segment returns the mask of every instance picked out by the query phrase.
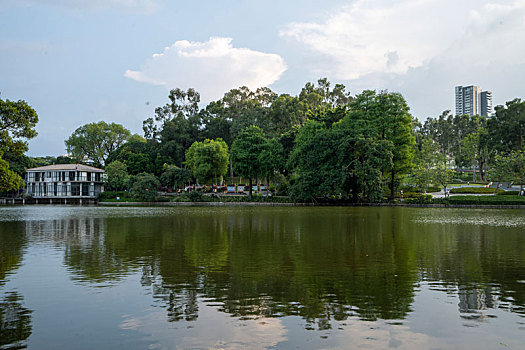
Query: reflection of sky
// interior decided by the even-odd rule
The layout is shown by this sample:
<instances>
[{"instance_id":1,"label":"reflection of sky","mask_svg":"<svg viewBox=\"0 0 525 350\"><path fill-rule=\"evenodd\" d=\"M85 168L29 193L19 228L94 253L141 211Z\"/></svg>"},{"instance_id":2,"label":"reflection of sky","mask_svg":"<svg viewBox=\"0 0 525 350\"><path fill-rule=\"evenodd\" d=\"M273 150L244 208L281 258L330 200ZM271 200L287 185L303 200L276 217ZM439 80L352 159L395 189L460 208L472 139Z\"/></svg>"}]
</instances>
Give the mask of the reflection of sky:
<instances>
[{"instance_id":1,"label":"reflection of sky","mask_svg":"<svg viewBox=\"0 0 525 350\"><path fill-rule=\"evenodd\" d=\"M0 290L0 299L7 292L15 291L24 297L24 307L33 311L32 316L33 333L29 339L29 347L37 349L60 348L124 348L128 349L215 348L229 349L246 348L313 349L324 348L397 348L401 349L446 348L469 349L476 348L520 347L523 331L518 311L501 307L505 300L500 300L497 285L479 286L455 286L450 280L445 283L424 277L417 287L408 315L402 320L364 321L352 316L340 321L330 320L330 327L319 327L314 321L290 315L276 318L252 317L233 317L225 311L220 302L196 295L198 318L188 321L183 318L176 322L169 322L166 302L155 301L152 285L141 286L142 268L131 267L116 283L78 283L79 272L67 267L63 248L72 242L45 235L41 241L29 236L29 244L24 250L23 263ZM89 219L86 213L101 212L100 208L90 208L82 215L82 209L67 208L57 214L58 219L41 223L31 219L26 227L31 228L35 224L45 228L49 223L72 220L72 230L78 229L77 237L93 237L94 232L103 233L103 228L89 223L88 227L94 231L84 230ZM12 211L7 214L0 210L0 219L19 214L31 218L48 216L57 208L49 207L34 213L24 208L17 214ZM124 212L130 216L152 214L151 210L117 208L103 213L106 218ZM490 218L485 222L488 227L491 222L519 220L519 215L495 211L497 218ZM482 211L472 211L472 218L482 217ZM433 215L429 212L418 211L422 217ZM443 211L436 211L434 215L439 218L443 215ZM173 210L162 210L162 215L169 215ZM452 218L458 211L451 211ZM41 244L46 238L49 244ZM75 244L84 245L81 240ZM108 288L96 288L102 285Z\"/></svg>"},{"instance_id":2,"label":"reflection of sky","mask_svg":"<svg viewBox=\"0 0 525 350\"><path fill-rule=\"evenodd\" d=\"M102 289L75 283L69 278L60 253L50 247L39 245L27 250L25 263L20 269L16 279L9 281L6 288L17 291L25 296L25 306L33 311L33 334L29 340L29 347L37 349L63 348L90 349L94 348L159 349L215 348L228 349L252 348L309 349L345 349L349 347L381 349L386 348L412 349L433 348L499 348L500 343L518 347L522 341L516 337L518 327L516 315L497 309L490 309L486 312L495 317L482 322L462 319L459 314L459 298L457 293L448 293L423 283L417 291L411 312L405 320L394 320L362 321L354 317L339 321L331 321L331 329L319 331L315 327L307 327L304 319L294 316L270 319L261 317L240 318L218 311L219 305L198 297L199 317L194 321L167 322L167 313L164 306L153 302L150 288L140 288L141 271L137 270L116 285Z\"/></svg>"}]
</instances>

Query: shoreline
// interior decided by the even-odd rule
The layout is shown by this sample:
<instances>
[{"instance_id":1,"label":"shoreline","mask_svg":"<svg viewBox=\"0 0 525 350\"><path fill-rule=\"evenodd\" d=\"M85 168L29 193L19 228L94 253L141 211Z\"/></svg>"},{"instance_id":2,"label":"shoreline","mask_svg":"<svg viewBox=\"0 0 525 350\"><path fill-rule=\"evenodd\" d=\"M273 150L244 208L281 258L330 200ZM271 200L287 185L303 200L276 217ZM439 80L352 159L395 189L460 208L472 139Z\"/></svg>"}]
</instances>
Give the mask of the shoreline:
<instances>
[{"instance_id":1,"label":"shoreline","mask_svg":"<svg viewBox=\"0 0 525 350\"><path fill-rule=\"evenodd\" d=\"M414 204L392 203L339 203L335 204L327 203L281 203L259 202L101 202L94 204L97 206L117 207L134 206L157 207L174 207L178 206L193 207L255 207L259 206L268 207L404 207L427 208L462 208L495 209L525 209L525 205L481 205L459 204Z\"/></svg>"}]
</instances>

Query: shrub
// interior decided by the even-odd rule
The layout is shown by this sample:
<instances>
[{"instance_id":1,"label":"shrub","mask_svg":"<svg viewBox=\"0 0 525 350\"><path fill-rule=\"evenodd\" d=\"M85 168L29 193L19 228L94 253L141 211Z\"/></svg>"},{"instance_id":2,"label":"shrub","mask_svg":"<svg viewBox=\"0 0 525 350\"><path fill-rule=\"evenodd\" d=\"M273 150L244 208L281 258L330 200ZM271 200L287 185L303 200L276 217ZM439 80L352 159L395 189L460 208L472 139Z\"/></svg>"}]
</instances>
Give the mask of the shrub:
<instances>
[{"instance_id":1,"label":"shrub","mask_svg":"<svg viewBox=\"0 0 525 350\"><path fill-rule=\"evenodd\" d=\"M129 198L129 192L121 191L105 191L107 192L103 192L99 193L98 198L99 201L113 200L114 199L116 200L117 197L124 198Z\"/></svg>"},{"instance_id":2,"label":"shrub","mask_svg":"<svg viewBox=\"0 0 525 350\"><path fill-rule=\"evenodd\" d=\"M433 196L429 194L423 194L417 193L416 196L413 196L404 200L403 202L407 204L430 204L434 202L432 200Z\"/></svg>"},{"instance_id":3,"label":"shrub","mask_svg":"<svg viewBox=\"0 0 525 350\"><path fill-rule=\"evenodd\" d=\"M525 197L519 196L514 196L508 195L510 196L456 196L445 198L434 199L432 203L437 203L455 205L525 205Z\"/></svg>"},{"instance_id":4,"label":"shrub","mask_svg":"<svg viewBox=\"0 0 525 350\"><path fill-rule=\"evenodd\" d=\"M519 196L520 192L520 191L515 190L517 191L511 190L513 191L502 191L497 193L497 195L503 195L507 196L511 195L515 196Z\"/></svg>"},{"instance_id":5,"label":"shrub","mask_svg":"<svg viewBox=\"0 0 525 350\"><path fill-rule=\"evenodd\" d=\"M484 187L461 187L459 188L454 188L450 190L450 193L461 194L491 194L504 192L504 190Z\"/></svg>"},{"instance_id":6,"label":"shrub","mask_svg":"<svg viewBox=\"0 0 525 350\"><path fill-rule=\"evenodd\" d=\"M426 190L428 192L440 192L442 189L442 187L435 185L431 185L433 186L428 186Z\"/></svg>"}]
</instances>

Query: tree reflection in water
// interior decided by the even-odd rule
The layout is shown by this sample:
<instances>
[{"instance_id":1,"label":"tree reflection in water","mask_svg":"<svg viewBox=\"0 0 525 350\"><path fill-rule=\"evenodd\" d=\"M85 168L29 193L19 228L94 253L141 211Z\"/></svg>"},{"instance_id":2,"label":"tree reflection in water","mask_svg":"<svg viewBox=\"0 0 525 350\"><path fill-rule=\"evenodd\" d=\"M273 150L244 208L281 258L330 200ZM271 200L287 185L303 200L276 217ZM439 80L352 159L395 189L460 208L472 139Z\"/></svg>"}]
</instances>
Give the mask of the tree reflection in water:
<instances>
[{"instance_id":1,"label":"tree reflection in water","mask_svg":"<svg viewBox=\"0 0 525 350\"><path fill-rule=\"evenodd\" d=\"M192 321L198 318L200 301L215 306L220 310L237 317L277 317L295 315L305 318L308 328L329 329L333 320L341 321L351 317L372 321L379 319L404 319L410 311L420 283L426 281L437 283L443 291L456 290L460 300L459 310L461 314L485 308L512 306L513 312L523 313L525 302L525 284L517 282L525 269L524 242L519 228L503 228L504 235L493 232L484 225L470 225L423 223L413 219L430 212L399 208L320 208L299 210L279 209L227 209L180 208L167 215L147 217L108 218L59 220L48 223L52 228L27 227L32 235L50 231L65 244L65 261L76 281L101 285L112 285L128 274L140 272L142 286L151 289L155 302L166 308L169 321Z\"/></svg>"},{"instance_id":2,"label":"tree reflection in water","mask_svg":"<svg viewBox=\"0 0 525 350\"><path fill-rule=\"evenodd\" d=\"M32 311L24 307L23 306L23 299L17 292L13 291L6 294L0 302L0 349L18 349L25 348L25 341L31 334L32 329L31 322L31 317Z\"/></svg>"}]
</instances>

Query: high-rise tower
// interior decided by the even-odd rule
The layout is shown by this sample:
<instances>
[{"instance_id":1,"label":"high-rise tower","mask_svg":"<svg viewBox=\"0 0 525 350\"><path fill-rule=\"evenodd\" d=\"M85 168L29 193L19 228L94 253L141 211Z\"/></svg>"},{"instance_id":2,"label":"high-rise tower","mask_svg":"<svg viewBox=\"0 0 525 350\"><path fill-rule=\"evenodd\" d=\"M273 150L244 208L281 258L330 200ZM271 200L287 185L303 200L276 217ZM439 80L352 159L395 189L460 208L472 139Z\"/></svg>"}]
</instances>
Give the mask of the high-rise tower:
<instances>
[{"instance_id":1,"label":"high-rise tower","mask_svg":"<svg viewBox=\"0 0 525 350\"><path fill-rule=\"evenodd\" d=\"M477 86L470 85L465 87L461 86L455 86L455 93L456 115L467 115L471 116L476 115L481 115L489 117L492 115L492 93L489 91L483 91Z\"/></svg>"}]
</instances>

